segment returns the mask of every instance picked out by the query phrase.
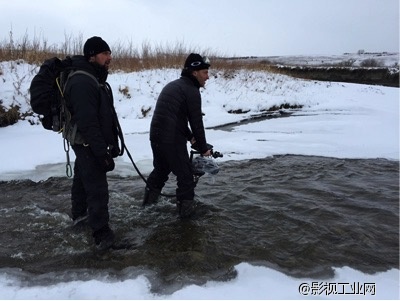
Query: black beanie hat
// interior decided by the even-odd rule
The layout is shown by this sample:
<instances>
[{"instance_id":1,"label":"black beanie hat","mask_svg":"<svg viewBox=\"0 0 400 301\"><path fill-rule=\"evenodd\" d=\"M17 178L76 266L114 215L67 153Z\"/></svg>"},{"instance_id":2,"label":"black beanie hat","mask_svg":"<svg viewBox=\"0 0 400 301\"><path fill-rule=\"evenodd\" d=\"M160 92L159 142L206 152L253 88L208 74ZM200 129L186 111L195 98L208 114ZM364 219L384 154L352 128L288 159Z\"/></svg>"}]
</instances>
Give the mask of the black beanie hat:
<instances>
[{"instance_id":1,"label":"black beanie hat","mask_svg":"<svg viewBox=\"0 0 400 301\"><path fill-rule=\"evenodd\" d=\"M84 56L88 59L92 56L101 53L105 51L111 51L108 44L104 41L101 37L93 36L86 41L84 45Z\"/></svg>"},{"instance_id":2,"label":"black beanie hat","mask_svg":"<svg viewBox=\"0 0 400 301\"><path fill-rule=\"evenodd\" d=\"M208 69L210 66L208 59L204 59L201 55L193 53L191 53L187 58L184 65L184 69L195 70L197 70Z\"/></svg>"}]
</instances>

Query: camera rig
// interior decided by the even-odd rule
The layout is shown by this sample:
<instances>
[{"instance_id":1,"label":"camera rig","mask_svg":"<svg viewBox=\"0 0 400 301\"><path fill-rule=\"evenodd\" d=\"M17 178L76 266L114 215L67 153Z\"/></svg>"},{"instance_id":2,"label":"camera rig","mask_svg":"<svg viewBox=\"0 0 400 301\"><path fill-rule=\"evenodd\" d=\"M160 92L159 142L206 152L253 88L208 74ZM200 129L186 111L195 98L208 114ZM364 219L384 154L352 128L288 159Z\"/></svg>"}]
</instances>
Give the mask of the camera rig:
<instances>
[{"instance_id":1,"label":"camera rig","mask_svg":"<svg viewBox=\"0 0 400 301\"><path fill-rule=\"evenodd\" d=\"M200 177L204 175L206 172L214 175L219 172L219 168L217 164L210 158L204 157L200 151L198 151L196 143L194 143L190 152L190 161L193 167L193 172L194 182L197 183ZM211 157L215 159L216 158L222 158L223 154L217 151L213 151L213 146L207 143L207 147L211 152ZM194 155L201 155L199 156L194 158Z\"/></svg>"},{"instance_id":2,"label":"camera rig","mask_svg":"<svg viewBox=\"0 0 400 301\"><path fill-rule=\"evenodd\" d=\"M211 156L214 158L222 158L223 156L223 154L217 151L213 151L213 145L207 143L207 147L211 152ZM192 162L193 158L194 155L197 154L202 155L200 151L199 151L196 143L195 143L191 145L192 150L190 152L190 162Z\"/></svg>"}]
</instances>

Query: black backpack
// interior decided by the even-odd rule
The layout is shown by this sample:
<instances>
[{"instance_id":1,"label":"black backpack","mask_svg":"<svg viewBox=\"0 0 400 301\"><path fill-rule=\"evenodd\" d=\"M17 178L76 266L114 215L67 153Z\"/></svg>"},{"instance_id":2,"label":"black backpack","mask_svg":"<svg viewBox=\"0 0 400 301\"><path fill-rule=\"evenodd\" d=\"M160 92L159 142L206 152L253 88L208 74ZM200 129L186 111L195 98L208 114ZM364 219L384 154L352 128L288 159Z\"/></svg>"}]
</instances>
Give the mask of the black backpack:
<instances>
[{"instance_id":1,"label":"black backpack","mask_svg":"<svg viewBox=\"0 0 400 301\"><path fill-rule=\"evenodd\" d=\"M90 73L80 70L73 70L72 65L72 60L69 56L64 60L54 57L45 61L41 66L38 73L33 77L30 87L30 102L32 111L43 116L39 118L45 129L54 131L62 134L64 139L64 148L67 154L67 175L71 175L69 159L69 142L72 146L76 143L80 144L84 142L80 136L76 134L76 125L71 125L71 115L66 105L66 101L64 97L64 89L69 78L76 74L84 74L92 78L100 86L96 78Z\"/></svg>"},{"instance_id":2,"label":"black backpack","mask_svg":"<svg viewBox=\"0 0 400 301\"><path fill-rule=\"evenodd\" d=\"M85 74L92 78L98 83L97 79L92 75L84 71L74 71L72 68L72 59L69 57L63 60L56 57L46 60L41 66L38 73L34 77L30 86L30 101L31 107L34 112L43 116L40 120L44 128L48 130L52 130L60 133L66 130L65 126L69 125L70 115L65 103L64 95L64 89L69 78L76 74Z\"/></svg>"}]
</instances>

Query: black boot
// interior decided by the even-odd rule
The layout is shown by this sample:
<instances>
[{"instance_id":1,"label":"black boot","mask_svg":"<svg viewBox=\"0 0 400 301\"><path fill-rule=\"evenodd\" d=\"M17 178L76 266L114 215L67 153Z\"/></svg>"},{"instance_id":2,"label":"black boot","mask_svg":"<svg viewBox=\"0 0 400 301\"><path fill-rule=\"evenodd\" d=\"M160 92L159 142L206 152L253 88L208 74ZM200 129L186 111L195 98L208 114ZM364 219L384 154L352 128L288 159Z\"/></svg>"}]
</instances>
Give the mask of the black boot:
<instances>
[{"instance_id":1,"label":"black boot","mask_svg":"<svg viewBox=\"0 0 400 301\"><path fill-rule=\"evenodd\" d=\"M111 248L113 245L115 241L115 237L114 232L110 229L109 225L105 226L100 229L93 232L93 236L95 240L96 248L99 251L104 251Z\"/></svg>"},{"instance_id":2,"label":"black boot","mask_svg":"<svg viewBox=\"0 0 400 301\"><path fill-rule=\"evenodd\" d=\"M151 189L148 187L146 187L145 190L142 206L144 207L145 206L156 204L157 202L161 191L159 190Z\"/></svg>"},{"instance_id":3,"label":"black boot","mask_svg":"<svg viewBox=\"0 0 400 301\"><path fill-rule=\"evenodd\" d=\"M181 219L189 218L195 215L197 206L197 202L194 200L179 200L181 201L177 201L177 206L179 215Z\"/></svg>"}]
</instances>

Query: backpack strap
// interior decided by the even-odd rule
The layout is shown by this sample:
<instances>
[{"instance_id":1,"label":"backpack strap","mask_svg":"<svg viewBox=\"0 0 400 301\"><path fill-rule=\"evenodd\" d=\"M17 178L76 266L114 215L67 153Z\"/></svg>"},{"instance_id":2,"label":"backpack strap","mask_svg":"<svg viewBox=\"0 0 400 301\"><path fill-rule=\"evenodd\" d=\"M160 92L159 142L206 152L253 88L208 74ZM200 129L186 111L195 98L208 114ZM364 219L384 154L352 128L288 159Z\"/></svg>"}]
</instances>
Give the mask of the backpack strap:
<instances>
[{"instance_id":1,"label":"backpack strap","mask_svg":"<svg viewBox=\"0 0 400 301\"><path fill-rule=\"evenodd\" d=\"M82 137L77 137L77 125L75 124L71 127L70 121L71 119L71 114L66 104L66 100L64 96L65 89L67 86L68 82L72 76L82 74L87 76L93 79L99 88L102 86L98 81L95 76L88 72L81 70L74 70L69 73L65 82L66 83L61 84L57 83L62 97L62 108L65 119L64 117L65 122L63 130L63 135L72 145L77 144L84 144Z\"/></svg>"},{"instance_id":2,"label":"backpack strap","mask_svg":"<svg viewBox=\"0 0 400 301\"><path fill-rule=\"evenodd\" d=\"M61 82L59 77L55 80L61 96L61 113L64 117L64 123L60 131L62 132L64 143L64 151L65 149L67 163L66 164L66 173L68 177L72 177L72 166L71 168L69 153L70 145L79 144L84 144L84 141L81 136L77 137L77 125L75 124L71 127L70 120L71 122L71 114L66 104L66 101L64 95L65 89L67 85L69 79L73 76L78 74L82 74L87 76L91 78L95 81L99 88L102 86L98 81L95 76L88 72L81 70L76 70L69 73L64 83Z\"/></svg>"},{"instance_id":3,"label":"backpack strap","mask_svg":"<svg viewBox=\"0 0 400 301\"><path fill-rule=\"evenodd\" d=\"M80 74L86 75L93 79L97 84L100 88L101 86L101 85L98 81L96 77L90 73L83 70L76 70L71 72L70 72L64 85L64 87L62 95L64 94L65 88L67 85L68 81L72 76Z\"/></svg>"},{"instance_id":4,"label":"backpack strap","mask_svg":"<svg viewBox=\"0 0 400 301\"><path fill-rule=\"evenodd\" d=\"M90 73L82 70L76 70L69 73L65 83L61 83L59 78L56 79L57 85L62 97L64 98L64 95L65 89L70 78L75 75L80 74L86 75L93 79L97 84L100 88L102 86L98 81L96 77ZM61 87L62 86L64 87Z\"/></svg>"}]
</instances>

